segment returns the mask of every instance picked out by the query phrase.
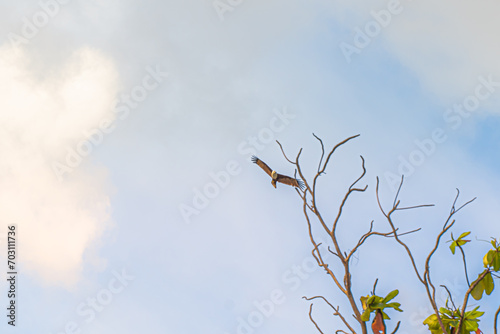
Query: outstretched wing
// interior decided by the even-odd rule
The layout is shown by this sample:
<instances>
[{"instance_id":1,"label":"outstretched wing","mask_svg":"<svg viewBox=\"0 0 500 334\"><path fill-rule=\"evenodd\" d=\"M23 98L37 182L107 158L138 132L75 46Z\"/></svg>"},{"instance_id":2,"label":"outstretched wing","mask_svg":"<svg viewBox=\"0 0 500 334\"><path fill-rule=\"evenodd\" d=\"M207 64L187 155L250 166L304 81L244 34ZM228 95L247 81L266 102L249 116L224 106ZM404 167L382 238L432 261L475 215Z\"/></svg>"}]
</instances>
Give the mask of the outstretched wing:
<instances>
[{"instance_id":1,"label":"outstretched wing","mask_svg":"<svg viewBox=\"0 0 500 334\"><path fill-rule=\"evenodd\" d=\"M278 182L286 184L292 186L297 187L302 190L306 187L305 186L302 180L297 179L284 175L278 174L277 179Z\"/></svg>"},{"instance_id":2,"label":"outstretched wing","mask_svg":"<svg viewBox=\"0 0 500 334\"><path fill-rule=\"evenodd\" d=\"M251 158L252 162L256 163L259 167L260 166L270 177L272 173L272 169L266 164L261 160L256 157L257 156L252 156Z\"/></svg>"}]
</instances>

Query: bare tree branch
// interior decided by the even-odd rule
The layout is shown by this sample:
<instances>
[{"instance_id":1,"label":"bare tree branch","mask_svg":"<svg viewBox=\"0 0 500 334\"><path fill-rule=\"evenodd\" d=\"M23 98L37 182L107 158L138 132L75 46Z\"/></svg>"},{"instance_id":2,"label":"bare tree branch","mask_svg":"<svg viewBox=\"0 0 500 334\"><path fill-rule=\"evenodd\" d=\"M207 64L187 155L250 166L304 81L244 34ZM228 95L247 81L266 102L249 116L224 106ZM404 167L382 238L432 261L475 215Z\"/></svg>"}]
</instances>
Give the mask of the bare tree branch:
<instances>
[{"instance_id":1,"label":"bare tree branch","mask_svg":"<svg viewBox=\"0 0 500 334\"><path fill-rule=\"evenodd\" d=\"M348 255L345 256L348 261L351 257L366 240L371 236L376 235L391 238L389 237L394 237L394 231L382 233L384 232L374 232L373 229L373 221L371 221L369 231L363 235L362 235L360 239L353 249L350 251ZM420 230L421 228L398 234L400 236L416 232Z\"/></svg>"},{"instance_id":2,"label":"bare tree branch","mask_svg":"<svg viewBox=\"0 0 500 334\"><path fill-rule=\"evenodd\" d=\"M398 321L398 322L395 328L391 334L395 334L399 328L401 321Z\"/></svg>"},{"instance_id":3,"label":"bare tree branch","mask_svg":"<svg viewBox=\"0 0 500 334\"><path fill-rule=\"evenodd\" d=\"M386 214L380 202L379 190L379 186L380 182L378 176L376 179L376 196L379 207L381 211L384 215L388 221L393 231L395 240L404 247L410 259L415 272L417 276L421 283L425 284L424 280L421 276L419 271L417 267L413 256L408 246L404 242L399 239L396 228L393 223L391 217L391 215L396 209L399 202L398 200L396 203L397 197L395 198L393 208ZM403 178L400 185L401 188Z\"/></svg>"},{"instance_id":4,"label":"bare tree branch","mask_svg":"<svg viewBox=\"0 0 500 334\"><path fill-rule=\"evenodd\" d=\"M453 300L453 298L449 290L446 286L447 285L439 285L444 288L445 288L447 292L451 302L453 306L454 311L455 310L457 309Z\"/></svg>"},{"instance_id":5,"label":"bare tree branch","mask_svg":"<svg viewBox=\"0 0 500 334\"><path fill-rule=\"evenodd\" d=\"M307 203L306 194L302 197L303 199L303 212L307 222L310 240L314 247L312 251L312 254L319 266L323 268L332 278L339 289L345 294L348 293L339 281L336 276L333 272L323 260L319 247L320 244L316 243L313 236L311 223L306 207L310 208Z\"/></svg>"},{"instance_id":6,"label":"bare tree branch","mask_svg":"<svg viewBox=\"0 0 500 334\"><path fill-rule=\"evenodd\" d=\"M439 313L435 297L436 289L432 282L430 274L430 261L439 246L442 236L453 226L455 222L452 218L457 212L470 203L475 200L475 198L465 203L456 210L456 204L460 193L457 188L457 194L453 202L450 213L445 222L441 231L437 236L435 244L433 248L427 257L425 263L424 272L422 276L421 276L409 247L401 240L400 240L392 220L391 215L397 210L400 203L398 197L405 179L402 177L397 193L394 199L393 206L386 214L381 204L379 194L379 178L377 177L376 195L378 204L381 211L387 219L394 233L394 237L398 243L400 243L405 249L410 259L415 272L421 283L425 286L428 298L438 319L442 332L446 332L445 328ZM432 206L430 205L419 205L398 209L400 210L418 208ZM464 314L465 308L461 313L462 319Z\"/></svg>"},{"instance_id":7,"label":"bare tree branch","mask_svg":"<svg viewBox=\"0 0 500 334\"><path fill-rule=\"evenodd\" d=\"M365 161L363 157L361 155L362 163L362 167L363 171L362 173L350 186L342 201L340 206L336 217L334 221L333 226L331 231L332 237L336 239L335 234L336 227L342 214L343 208L347 201L349 196L355 191L362 192L366 191L367 187L366 185L364 188L354 188L355 184L366 174Z\"/></svg>"},{"instance_id":8,"label":"bare tree branch","mask_svg":"<svg viewBox=\"0 0 500 334\"><path fill-rule=\"evenodd\" d=\"M442 236L454 226L455 222L453 218L456 213L476 199L475 197L457 208L457 203L460 193L458 189L448 216L436 238L434 245L425 260L423 271L419 270L414 257L410 248L401 238L402 236L419 231L421 228L401 233L395 224L393 216L394 212L430 207L435 204L425 204L401 207L400 197L404 181L404 176L402 176L391 207L385 209L381 203L379 188L380 180L376 177L376 197L379 208L390 227L389 232L374 231L374 221L370 222L369 230L361 236L355 246L350 250L346 251L342 249L336 234L337 228L351 194L355 192L366 192L368 185L362 187L356 186L366 174L365 159L361 156L361 166L362 170L356 180L350 184L340 203L332 225L326 223L317 204L316 192L318 179L325 171L337 149L351 140L357 138L359 134L347 138L337 144L326 154L323 140L313 133L314 138L320 142L321 154L317 169L311 184L305 177L299 162L302 147L298 152L294 161L288 158L280 142L277 142L285 159L296 167L294 178L298 174L303 181L305 186L304 190L296 189L303 203L303 212L306 219L310 241L313 247L311 252L317 263L333 280L338 288L347 298L353 311L353 317L359 323L363 334L368 334L366 322L361 320L361 312L352 291L352 283L350 265L350 260L359 249L371 236L380 236L388 238L393 238L405 249L418 280L424 285L429 300L443 332L446 332L445 328L438 310L436 299L436 289L432 282L431 277L430 261L440 245ZM313 236L312 218L314 215L333 243L334 250L327 247L328 251L336 256L342 265L344 270L343 281L335 274L323 260L322 251L319 247L322 243L317 243ZM471 285L468 276L465 253L460 245L466 278L469 287L464 300L461 311L461 318L457 329L458 333L462 325L469 296L472 290L486 274L486 272ZM339 307L335 307L322 296L316 296L311 298L303 297L309 301L320 297L335 311L334 315L339 316L352 333L356 333L339 311ZM311 303L309 313L310 319L321 334L323 333L311 315L313 304ZM446 290L455 309L457 309L455 305L450 292L447 287L442 285ZM495 334L497 334L497 318L500 311L500 306L495 316ZM400 325L399 321L392 333L396 333ZM374 295L378 280L377 278L372 291ZM336 333L348 334L344 330L337 330Z\"/></svg>"},{"instance_id":9,"label":"bare tree branch","mask_svg":"<svg viewBox=\"0 0 500 334\"><path fill-rule=\"evenodd\" d=\"M325 151L324 150L324 145L322 140L313 133L313 136L320 142L322 151L321 157L318 165L317 173L320 173L321 165L324 155Z\"/></svg>"},{"instance_id":10,"label":"bare tree branch","mask_svg":"<svg viewBox=\"0 0 500 334\"><path fill-rule=\"evenodd\" d=\"M413 209L427 207L432 207L436 205L433 204L426 204L422 205L417 205L408 207L396 208L397 211Z\"/></svg>"},{"instance_id":11,"label":"bare tree branch","mask_svg":"<svg viewBox=\"0 0 500 334\"><path fill-rule=\"evenodd\" d=\"M323 141L314 134L312 135L320 142L322 153L318 166L318 170L313 180L312 187L304 175L299 160L302 149L300 149L296 157L295 162L292 162L286 155L280 143L278 143L285 158L296 166L298 174L304 182L305 186L304 193L297 191L303 202L303 210L308 226L311 242L314 247L312 253L318 264L321 267L331 276L337 286L346 296L354 313L354 317L361 326L363 334L367 334L366 324L361 319L361 314L351 289L352 286L348 255L342 251L335 235L326 224L317 205L316 196L316 187L318 178L325 170L335 150L350 140L360 136L356 135L348 138L334 146L327 156L326 160L323 163L323 158L325 153ZM312 225L311 220L308 214L308 210L314 214L323 228L329 235L335 248L335 253L328 248L328 250L337 256L344 268L344 278L342 283L323 260L320 249L312 236ZM366 174L363 157L361 157L363 171L356 181L352 183L344 198L340 206L339 213L333 226L335 227L340 218L342 209L351 193L355 191L366 191L366 185L364 189L354 188L356 183ZM307 201L307 193L311 194L311 205Z\"/></svg>"},{"instance_id":12,"label":"bare tree branch","mask_svg":"<svg viewBox=\"0 0 500 334\"><path fill-rule=\"evenodd\" d=\"M339 316L342 321L349 329L352 333L355 333L355 331L342 315L339 310L339 306L338 305L336 309L325 297L321 296L316 296L308 298L308 297L303 296L302 298L303 298L309 301L314 299L319 298L323 299L335 312L334 313L335 316ZM346 333L343 331L342 331L342 332Z\"/></svg>"},{"instance_id":13,"label":"bare tree branch","mask_svg":"<svg viewBox=\"0 0 500 334\"><path fill-rule=\"evenodd\" d=\"M460 333L461 328L463 324L463 321L465 313L465 309L466 309L469 297L472 291L486 275L490 272L488 268L480 275L476 281L475 280L471 286L470 286L465 295L460 314L461 316L459 324L457 328L457 333Z\"/></svg>"},{"instance_id":14,"label":"bare tree branch","mask_svg":"<svg viewBox=\"0 0 500 334\"><path fill-rule=\"evenodd\" d=\"M312 323L313 321L313 323L317 329L321 334L324 334L321 330L317 323L315 321L312 316L312 309L313 305L311 302L309 313L309 317L311 321Z\"/></svg>"},{"instance_id":15,"label":"bare tree branch","mask_svg":"<svg viewBox=\"0 0 500 334\"><path fill-rule=\"evenodd\" d=\"M453 202L451 210L449 215L444 224L441 232L437 235L435 246L429 254L425 262L425 267L424 278L426 283L426 288L430 301L441 325L442 330L444 331L444 326L440 317L437 306L435 296L435 292L436 290L432 282L430 275L430 261L433 255L436 251L439 245L441 237L454 225L455 221L452 217L459 211L467 205L474 201L475 199L470 200L465 203L457 209L455 208L460 192L457 188L457 194ZM461 318L463 319L465 308L463 308L461 314ZM432 298L430 294L429 285L432 289ZM468 295L466 295L466 299L464 303L468 300ZM462 320L461 320L459 325L461 327ZM458 333L460 331L460 327L458 330Z\"/></svg>"},{"instance_id":16,"label":"bare tree branch","mask_svg":"<svg viewBox=\"0 0 500 334\"><path fill-rule=\"evenodd\" d=\"M318 296L308 297L304 296L301 298L308 300L308 301L313 300L319 298L323 299L332 309L336 310L334 306L323 296Z\"/></svg>"},{"instance_id":17,"label":"bare tree branch","mask_svg":"<svg viewBox=\"0 0 500 334\"><path fill-rule=\"evenodd\" d=\"M378 278L375 279L377 280L375 280L372 292L372 295L375 295L376 287L378 282Z\"/></svg>"},{"instance_id":18,"label":"bare tree branch","mask_svg":"<svg viewBox=\"0 0 500 334\"><path fill-rule=\"evenodd\" d=\"M326 160L324 164L322 169L319 171L317 176L319 176L319 174L323 173L326 168L331 157L337 148L343 145L349 141L360 136L360 134L358 134L353 136L352 136L335 145L328 155Z\"/></svg>"},{"instance_id":19,"label":"bare tree branch","mask_svg":"<svg viewBox=\"0 0 500 334\"><path fill-rule=\"evenodd\" d=\"M296 163L290 160L286 155L281 144L277 139L276 141L280 147L283 155L284 155L285 159L292 164L296 164Z\"/></svg>"},{"instance_id":20,"label":"bare tree branch","mask_svg":"<svg viewBox=\"0 0 500 334\"><path fill-rule=\"evenodd\" d=\"M465 276L467 283L467 284L470 288L470 283L468 275L466 260L465 253L462 246L458 245L459 248L462 254L463 262L464 266Z\"/></svg>"},{"instance_id":21,"label":"bare tree branch","mask_svg":"<svg viewBox=\"0 0 500 334\"><path fill-rule=\"evenodd\" d=\"M497 310L495 314L494 321L494 334L497 334L498 315L500 314L500 305L499 308Z\"/></svg>"},{"instance_id":22,"label":"bare tree branch","mask_svg":"<svg viewBox=\"0 0 500 334\"><path fill-rule=\"evenodd\" d=\"M407 253L410 259L415 272L417 276L421 283L425 286L428 297L431 304L440 324L443 333L446 333L445 327L439 314L435 299L435 289L432 285L427 279L426 274L428 274L428 270L425 271L423 277L421 276L419 271L416 265L415 260L411 251L407 245L401 240L398 238L397 231L392 221L391 215L395 212L400 202L397 198L401 189L404 179L402 178L397 194L394 200L392 209L386 214L382 207L380 200L379 193L379 179L377 176L376 193L377 200L380 209L385 216L393 231L396 241L403 246ZM433 289L433 293L431 294L429 287L429 283ZM428 263L426 260L426 270L428 267ZM428 258L429 261L431 254Z\"/></svg>"},{"instance_id":23,"label":"bare tree branch","mask_svg":"<svg viewBox=\"0 0 500 334\"><path fill-rule=\"evenodd\" d=\"M402 175L401 178L401 180L397 191L393 202L393 207L396 207L396 203L399 196L399 194L401 190L402 186L404 182L404 175Z\"/></svg>"}]
</instances>

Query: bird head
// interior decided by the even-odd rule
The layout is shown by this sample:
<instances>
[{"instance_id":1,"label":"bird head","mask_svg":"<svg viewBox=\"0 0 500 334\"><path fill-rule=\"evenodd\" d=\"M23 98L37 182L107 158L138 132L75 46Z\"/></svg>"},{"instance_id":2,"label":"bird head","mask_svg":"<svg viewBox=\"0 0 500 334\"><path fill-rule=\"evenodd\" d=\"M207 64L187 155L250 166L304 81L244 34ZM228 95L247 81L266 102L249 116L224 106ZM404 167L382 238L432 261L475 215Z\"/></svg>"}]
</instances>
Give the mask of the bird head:
<instances>
[{"instance_id":1,"label":"bird head","mask_svg":"<svg viewBox=\"0 0 500 334\"><path fill-rule=\"evenodd\" d=\"M277 176L278 176L277 172L273 170L271 174L271 176L273 180L277 180Z\"/></svg>"}]
</instances>

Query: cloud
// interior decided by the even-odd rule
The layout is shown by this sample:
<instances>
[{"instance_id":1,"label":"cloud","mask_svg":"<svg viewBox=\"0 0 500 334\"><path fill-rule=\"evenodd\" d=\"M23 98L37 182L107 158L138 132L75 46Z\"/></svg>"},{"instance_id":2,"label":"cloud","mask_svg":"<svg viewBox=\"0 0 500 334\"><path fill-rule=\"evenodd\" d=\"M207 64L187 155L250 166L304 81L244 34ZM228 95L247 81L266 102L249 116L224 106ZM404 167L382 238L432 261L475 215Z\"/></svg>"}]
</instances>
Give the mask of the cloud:
<instances>
[{"instance_id":1,"label":"cloud","mask_svg":"<svg viewBox=\"0 0 500 334\"><path fill-rule=\"evenodd\" d=\"M495 15L500 8L500 3L490 0L482 2L480 6L473 2L448 0L439 2L402 0L398 1L387 0L374 3L358 4L336 1L331 4L334 17L353 32L356 27L364 28L366 23L374 20L373 13L379 13L387 9L390 3L399 3L402 9L401 13L390 18L389 23L374 40L376 44L381 44L402 64L411 70L419 80L422 86L444 104L449 104L471 93L477 83L478 76L492 75L500 82L500 65L498 58L500 47L496 40L500 24ZM487 106L498 105L498 100L488 100ZM357 58L369 56L363 53Z\"/></svg>"},{"instance_id":2,"label":"cloud","mask_svg":"<svg viewBox=\"0 0 500 334\"><path fill-rule=\"evenodd\" d=\"M80 49L58 68L34 69L32 64L36 59L24 50L2 46L0 50L1 95L0 104L0 150L2 154L0 161L0 211L3 224L18 224L18 234L19 260L23 270L41 278L46 283L69 287L77 281L82 271L84 254L89 245L97 239L110 222L109 211L110 205L106 183L106 171L84 163L70 174L61 183L51 166L54 161L63 161L69 147L85 139L84 132L97 127L102 119L114 119L112 103L118 91L118 76L112 61L96 50L89 48ZM3 225L2 230L6 231L7 227Z\"/></svg>"}]
</instances>

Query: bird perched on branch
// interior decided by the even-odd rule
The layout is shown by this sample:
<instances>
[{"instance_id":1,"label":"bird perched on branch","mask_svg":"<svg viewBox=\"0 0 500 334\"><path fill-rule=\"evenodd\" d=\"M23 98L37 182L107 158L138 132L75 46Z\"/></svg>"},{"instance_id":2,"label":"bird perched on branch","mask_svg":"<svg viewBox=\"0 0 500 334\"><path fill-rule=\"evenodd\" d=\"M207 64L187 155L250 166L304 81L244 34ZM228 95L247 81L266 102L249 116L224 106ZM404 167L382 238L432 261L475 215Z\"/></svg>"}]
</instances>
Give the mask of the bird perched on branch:
<instances>
[{"instance_id":1,"label":"bird perched on branch","mask_svg":"<svg viewBox=\"0 0 500 334\"><path fill-rule=\"evenodd\" d=\"M251 160L259 166L272 178L271 183L276 189L276 182L278 182L292 186L297 187L302 190L303 190L305 186L303 182L301 180L290 177L285 175L279 174L275 171L273 170L266 164L255 156L251 156Z\"/></svg>"}]
</instances>

